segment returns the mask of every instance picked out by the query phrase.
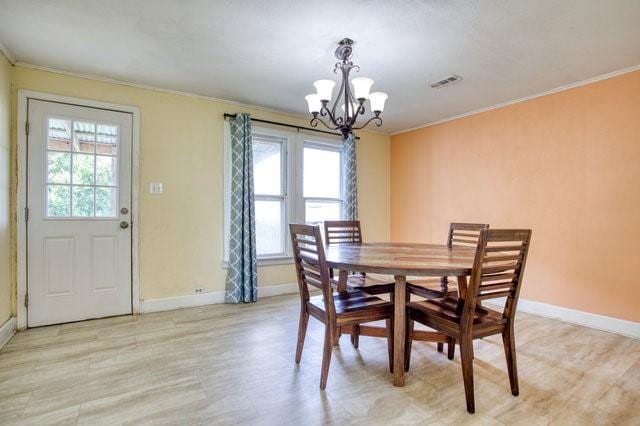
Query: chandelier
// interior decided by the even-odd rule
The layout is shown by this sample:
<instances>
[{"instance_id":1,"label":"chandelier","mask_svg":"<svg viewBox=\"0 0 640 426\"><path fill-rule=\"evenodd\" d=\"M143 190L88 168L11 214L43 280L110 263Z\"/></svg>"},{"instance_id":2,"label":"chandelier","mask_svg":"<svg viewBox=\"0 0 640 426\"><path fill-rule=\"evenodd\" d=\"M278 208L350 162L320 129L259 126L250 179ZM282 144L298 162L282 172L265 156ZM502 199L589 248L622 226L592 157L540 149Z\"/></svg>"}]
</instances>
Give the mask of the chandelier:
<instances>
[{"instance_id":1,"label":"chandelier","mask_svg":"<svg viewBox=\"0 0 640 426\"><path fill-rule=\"evenodd\" d=\"M353 69L359 72L360 68L351 61L353 40L346 38L339 42L335 54L336 58L340 61L335 64L334 73L341 71L342 75L342 81L336 98L330 109L328 106L332 97L335 81L325 79L313 82L317 93L310 94L305 97L310 112L313 116L310 122L312 127L317 127L318 121L331 130L339 130L345 139L356 130L362 129L374 120L376 126L381 126L382 122L380 115L383 111L385 102L388 96L381 92L369 92L374 82L371 78L358 77L351 80L351 86L349 82L349 73ZM366 113L365 100L369 100L369 107L373 114L367 121L356 124L358 117ZM327 117L328 123L324 121L321 117ZM340 107L341 111L336 108Z\"/></svg>"}]
</instances>

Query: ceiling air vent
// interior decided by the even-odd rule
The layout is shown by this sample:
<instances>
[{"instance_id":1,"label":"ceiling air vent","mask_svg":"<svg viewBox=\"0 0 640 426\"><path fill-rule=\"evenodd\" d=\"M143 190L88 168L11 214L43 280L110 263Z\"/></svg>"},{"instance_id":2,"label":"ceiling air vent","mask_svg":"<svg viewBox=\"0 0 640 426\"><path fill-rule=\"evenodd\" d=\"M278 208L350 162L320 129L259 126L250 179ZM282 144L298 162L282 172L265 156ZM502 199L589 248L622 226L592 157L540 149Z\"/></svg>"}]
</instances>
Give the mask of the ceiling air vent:
<instances>
[{"instance_id":1,"label":"ceiling air vent","mask_svg":"<svg viewBox=\"0 0 640 426\"><path fill-rule=\"evenodd\" d=\"M431 88L440 88L446 86L451 85L462 80L462 77L461 77L457 75L452 75L431 84L430 85Z\"/></svg>"}]
</instances>

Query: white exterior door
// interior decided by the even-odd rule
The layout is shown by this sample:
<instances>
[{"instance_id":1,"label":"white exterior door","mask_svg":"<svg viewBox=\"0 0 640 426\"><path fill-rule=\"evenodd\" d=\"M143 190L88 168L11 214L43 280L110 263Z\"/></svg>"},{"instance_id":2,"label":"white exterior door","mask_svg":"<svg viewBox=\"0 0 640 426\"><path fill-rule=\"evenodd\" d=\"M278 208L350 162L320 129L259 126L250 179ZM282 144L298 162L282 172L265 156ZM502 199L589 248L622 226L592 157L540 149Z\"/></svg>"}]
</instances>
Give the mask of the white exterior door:
<instances>
[{"instance_id":1,"label":"white exterior door","mask_svg":"<svg viewBox=\"0 0 640 426\"><path fill-rule=\"evenodd\" d=\"M132 115L128 113L38 100L28 99L29 132L27 146L27 297L28 327L132 313L131 263L131 169Z\"/></svg>"}]
</instances>

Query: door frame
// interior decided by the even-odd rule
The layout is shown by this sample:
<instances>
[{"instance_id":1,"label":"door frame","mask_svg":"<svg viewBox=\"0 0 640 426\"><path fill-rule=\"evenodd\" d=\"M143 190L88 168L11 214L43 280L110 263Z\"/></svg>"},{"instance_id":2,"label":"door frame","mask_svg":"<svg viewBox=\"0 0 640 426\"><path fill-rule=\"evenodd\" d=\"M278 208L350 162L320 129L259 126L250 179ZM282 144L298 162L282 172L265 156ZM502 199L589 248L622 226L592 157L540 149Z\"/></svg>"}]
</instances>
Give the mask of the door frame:
<instances>
[{"instance_id":1,"label":"door frame","mask_svg":"<svg viewBox=\"0 0 640 426\"><path fill-rule=\"evenodd\" d=\"M140 131L139 116L139 108L135 106L110 103L82 98L71 97L29 90L18 89L18 97L16 130L17 136L17 189L16 200L17 234L17 330L23 330L27 328L27 309L25 305L25 300L27 292L27 223L25 214L27 202L27 144L26 123L28 115L28 99L71 104L79 106L111 110L132 114L132 155L131 194L132 198L131 213L132 233L131 237L132 253L131 259L132 285L132 314L140 314L139 243L139 135Z\"/></svg>"}]
</instances>

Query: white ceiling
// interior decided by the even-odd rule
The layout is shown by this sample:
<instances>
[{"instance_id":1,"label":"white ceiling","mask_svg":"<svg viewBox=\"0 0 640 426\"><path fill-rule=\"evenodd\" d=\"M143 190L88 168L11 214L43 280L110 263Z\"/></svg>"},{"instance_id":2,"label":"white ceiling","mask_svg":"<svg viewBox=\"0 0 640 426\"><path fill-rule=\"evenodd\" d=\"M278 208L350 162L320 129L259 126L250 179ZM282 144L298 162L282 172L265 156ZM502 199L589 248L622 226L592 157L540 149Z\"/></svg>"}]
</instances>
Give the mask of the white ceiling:
<instances>
[{"instance_id":1,"label":"white ceiling","mask_svg":"<svg viewBox=\"0 0 640 426\"><path fill-rule=\"evenodd\" d=\"M437 0L429 1L407 0L273 0L267 1L81 0L0 0L0 41L21 62L252 104L306 116L305 94L312 92L312 81L322 78L336 78L333 72L335 42L346 36L356 40L353 62L361 66L361 75L375 79L374 89L389 93L382 131L394 132L547 90L617 70L640 64L640 0ZM447 88L431 89L427 84L451 74L461 75L465 81Z\"/></svg>"}]
</instances>

